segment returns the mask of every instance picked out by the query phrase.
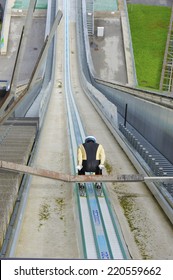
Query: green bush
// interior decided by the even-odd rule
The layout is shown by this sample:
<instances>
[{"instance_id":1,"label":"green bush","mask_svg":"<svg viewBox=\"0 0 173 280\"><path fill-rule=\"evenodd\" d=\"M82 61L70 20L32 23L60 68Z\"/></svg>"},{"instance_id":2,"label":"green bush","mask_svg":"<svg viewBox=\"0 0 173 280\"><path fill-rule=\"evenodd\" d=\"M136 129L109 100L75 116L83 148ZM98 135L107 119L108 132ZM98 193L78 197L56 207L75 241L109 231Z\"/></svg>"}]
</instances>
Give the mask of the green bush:
<instances>
[{"instance_id":1,"label":"green bush","mask_svg":"<svg viewBox=\"0 0 173 280\"><path fill-rule=\"evenodd\" d=\"M135 62L138 84L142 87L146 87L155 89L159 89L162 67L165 49L171 13L171 8L162 6L150 6L138 4L128 4L128 10L130 25L132 40Z\"/></svg>"}]
</instances>

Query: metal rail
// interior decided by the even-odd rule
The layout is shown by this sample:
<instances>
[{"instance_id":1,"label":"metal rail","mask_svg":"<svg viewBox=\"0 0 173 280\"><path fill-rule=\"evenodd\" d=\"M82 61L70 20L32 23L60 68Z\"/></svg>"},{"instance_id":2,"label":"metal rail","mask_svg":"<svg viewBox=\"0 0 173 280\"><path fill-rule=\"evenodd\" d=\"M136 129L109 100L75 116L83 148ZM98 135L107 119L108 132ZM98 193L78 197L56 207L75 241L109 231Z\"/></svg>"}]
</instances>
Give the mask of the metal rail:
<instances>
[{"instance_id":1,"label":"metal rail","mask_svg":"<svg viewBox=\"0 0 173 280\"><path fill-rule=\"evenodd\" d=\"M164 58L162 68L162 70L160 82L160 91L162 91L173 92L173 43L172 45L173 39L173 5L172 3L172 8L170 22L166 45L165 50Z\"/></svg>"},{"instance_id":2,"label":"metal rail","mask_svg":"<svg viewBox=\"0 0 173 280\"><path fill-rule=\"evenodd\" d=\"M172 109L173 107L173 97L172 93L169 93L169 95L165 92L164 94L160 92L155 92L147 90L134 88L132 87L116 83L111 83L113 82L103 80L99 78L96 77L94 78L97 83L104 85L108 87L117 89L123 92L125 92L133 96L135 96L141 99L143 99L166 107Z\"/></svg>"}]
</instances>

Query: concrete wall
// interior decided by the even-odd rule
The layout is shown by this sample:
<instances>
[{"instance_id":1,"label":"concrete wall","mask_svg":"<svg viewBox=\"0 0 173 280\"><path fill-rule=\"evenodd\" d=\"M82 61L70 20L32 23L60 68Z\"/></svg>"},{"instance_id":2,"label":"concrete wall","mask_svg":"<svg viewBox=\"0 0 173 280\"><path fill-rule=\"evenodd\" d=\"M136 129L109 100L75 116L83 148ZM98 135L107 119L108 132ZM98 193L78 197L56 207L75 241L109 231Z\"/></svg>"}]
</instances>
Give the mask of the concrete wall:
<instances>
[{"instance_id":1,"label":"concrete wall","mask_svg":"<svg viewBox=\"0 0 173 280\"><path fill-rule=\"evenodd\" d=\"M103 88L97 84L96 87L101 90L108 99L116 105L120 114L124 117L125 107L128 103L127 120L128 124L129 123L143 136L162 154L173 164L173 155L172 151L173 139L173 110L159 105L130 95L131 94L114 89Z\"/></svg>"}]
</instances>

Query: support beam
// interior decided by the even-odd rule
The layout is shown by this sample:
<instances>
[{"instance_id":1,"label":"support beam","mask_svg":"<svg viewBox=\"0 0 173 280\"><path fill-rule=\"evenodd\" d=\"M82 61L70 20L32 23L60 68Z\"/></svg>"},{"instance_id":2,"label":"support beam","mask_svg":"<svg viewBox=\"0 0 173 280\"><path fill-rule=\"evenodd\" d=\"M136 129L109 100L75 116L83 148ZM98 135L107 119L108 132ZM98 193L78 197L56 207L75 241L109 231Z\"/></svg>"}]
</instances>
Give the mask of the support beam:
<instances>
[{"instance_id":1,"label":"support beam","mask_svg":"<svg viewBox=\"0 0 173 280\"><path fill-rule=\"evenodd\" d=\"M77 182L144 182L149 181L153 182L157 181L162 182L173 182L173 177L144 177L144 175L140 174L134 174L112 175L73 175L60 173L53 171L33 167L15 163L12 162L0 161L0 169L2 169L8 171L17 172L42 177L61 181L74 183Z\"/></svg>"}]
</instances>

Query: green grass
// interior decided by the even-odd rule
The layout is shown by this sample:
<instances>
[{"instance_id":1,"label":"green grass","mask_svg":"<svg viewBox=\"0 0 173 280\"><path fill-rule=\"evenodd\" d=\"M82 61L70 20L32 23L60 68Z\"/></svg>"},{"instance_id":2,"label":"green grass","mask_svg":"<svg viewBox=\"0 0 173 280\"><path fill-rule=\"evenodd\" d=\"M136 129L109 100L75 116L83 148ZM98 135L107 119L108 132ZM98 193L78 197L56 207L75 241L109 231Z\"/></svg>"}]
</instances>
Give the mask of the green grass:
<instances>
[{"instance_id":1,"label":"green grass","mask_svg":"<svg viewBox=\"0 0 173 280\"><path fill-rule=\"evenodd\" d=\"M142 87L146 87L155 89L159 89L159 85L161 76L162 66L164 55L171 13L171 8L167 7L159 6L150 6L138 4L128 4L128 10L131 32L132 40L135 62L138 84Z\"/></svg>"}]
</instances>

